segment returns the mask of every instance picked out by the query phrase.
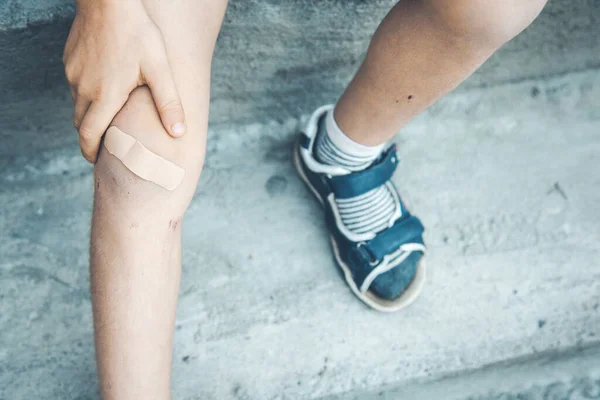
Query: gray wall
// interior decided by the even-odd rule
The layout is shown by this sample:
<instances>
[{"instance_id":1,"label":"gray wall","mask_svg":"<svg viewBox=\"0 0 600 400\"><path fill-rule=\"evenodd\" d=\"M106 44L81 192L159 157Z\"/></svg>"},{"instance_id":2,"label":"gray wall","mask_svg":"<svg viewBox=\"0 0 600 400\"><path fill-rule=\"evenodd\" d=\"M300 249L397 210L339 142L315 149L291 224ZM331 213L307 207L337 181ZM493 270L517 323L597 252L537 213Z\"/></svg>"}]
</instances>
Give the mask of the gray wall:
<instances>
[{"instance_id":1,"label":"gray wall","mask_svg":"<svg viewBox=\"0 0 600 400\"><path fill-rule=\"evenodd\" d=\"M74 0L3 0L0 3L0 31L3 31L20 28L25 28L30 25L35 24L46 23L58 18L70 17L75 11Z\"/></svg>"},{"instance_id":2,"label":"gray wall","mask_svg":"<svg viewBox=\"0 0 600 400\"><path fill-rule=\"evenodd\" d=\"M357 0L338 1L274 0L232 0L218 44L214 64L211 120L213 124L236 124L273 118L283 119L305 113L317 104L335 99L359 63L377 24L395 2L388 0L363 1ZM600 0L551 0L539 19L528 29L498 53L462 87L489 85L598 67L600 63ZM62 47L67 35L74 8L68 0L7 0L0 7L0 100L4 101L32 96L41 91L65 91L61 60Z\"/></svg>"}]
</instances>

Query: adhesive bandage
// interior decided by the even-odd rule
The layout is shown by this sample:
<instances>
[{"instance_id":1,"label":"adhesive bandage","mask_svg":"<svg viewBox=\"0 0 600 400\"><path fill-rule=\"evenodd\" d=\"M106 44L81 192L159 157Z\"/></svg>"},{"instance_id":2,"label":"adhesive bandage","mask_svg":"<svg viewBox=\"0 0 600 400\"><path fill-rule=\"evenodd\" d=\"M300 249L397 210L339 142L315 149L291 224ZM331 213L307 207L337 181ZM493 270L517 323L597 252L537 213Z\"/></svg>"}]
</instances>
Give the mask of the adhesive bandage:
<instances>
[{"instance_id":1,"label":"adhesive bandage","mask_svg":"<svg viewBox=\"0 0 600 400\"><path fill-rule=\"evenodd\" d=\"M120 130L116 126L111 126L107 131L104 138L104 145L108 152L119 159L129 170L141 178L154 183L166 189L171 191L177 188L181 183L185 174L184 169L150 151L140 142L130 135Z\"/></svg>"}]
</instances>

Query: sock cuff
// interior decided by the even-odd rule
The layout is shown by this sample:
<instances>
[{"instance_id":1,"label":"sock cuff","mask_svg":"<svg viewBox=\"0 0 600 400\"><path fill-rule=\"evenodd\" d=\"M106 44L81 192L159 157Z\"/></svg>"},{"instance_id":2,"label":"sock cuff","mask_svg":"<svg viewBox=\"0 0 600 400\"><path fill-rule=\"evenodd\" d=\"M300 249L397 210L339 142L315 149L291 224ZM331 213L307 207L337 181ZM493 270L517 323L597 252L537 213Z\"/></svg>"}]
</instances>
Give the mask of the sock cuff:
<instances>
[{"instance_id":1,"label":"sock cuff","mask_svg":"<svg viewBox=\"0 0 600 400\"><path fill-rule=\"evenodd\" d=\"M360 157L368 157L370 156L374 158L380 154L386 143L376 146L366 146L356 142L349 138L340 128L334 118L334 108L326 114L326 127L327 135L333 144L345 153Z\"/></svg>"}]
</instances>

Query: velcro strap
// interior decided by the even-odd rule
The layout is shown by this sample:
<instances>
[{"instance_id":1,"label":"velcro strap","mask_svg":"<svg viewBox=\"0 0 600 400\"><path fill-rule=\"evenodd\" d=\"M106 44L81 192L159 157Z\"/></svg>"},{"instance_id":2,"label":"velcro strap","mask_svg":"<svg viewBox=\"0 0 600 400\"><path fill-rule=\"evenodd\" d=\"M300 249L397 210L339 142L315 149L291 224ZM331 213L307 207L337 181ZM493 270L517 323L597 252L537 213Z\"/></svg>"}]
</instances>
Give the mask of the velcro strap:
<instances>
[{"instance_id":1,"label":"velcro strap","mask_svg":"<svg viewBox=\"0 0 600 400\"><path fill-rule=\"evenodd\" d=\"M397 250L401 245L409 243L422 243L422 234L425 228L417 217L410 215L410 216L402 218L391 227L381 232L373 239L365 244L365 246L377 260L381 260L384 256Z\"/></svg>"},{"instance_id":2,"label":"velcro strap","mask_svg":"<svg viewBox=\"0 0 600 400\"><path fill-rule=\"evenodd\" d=\"M300 132L300 145L307 150L310 148L310 144L311 140L304 132Z\"/></svg>"},{"instance_id":3,"label":"velcro strap","mask_svg":"<svg viewBox=\"0 0 600 400\"><path fill-rule=\"evenodd\" d=\"M390 180L396 169L398 162L395 144L385 152L380 162L373 166L365 170L345 175L332 177L330 181L332 189L336 198L350 198L358 196L383 185Z\"/></svg>"}]
</instances>

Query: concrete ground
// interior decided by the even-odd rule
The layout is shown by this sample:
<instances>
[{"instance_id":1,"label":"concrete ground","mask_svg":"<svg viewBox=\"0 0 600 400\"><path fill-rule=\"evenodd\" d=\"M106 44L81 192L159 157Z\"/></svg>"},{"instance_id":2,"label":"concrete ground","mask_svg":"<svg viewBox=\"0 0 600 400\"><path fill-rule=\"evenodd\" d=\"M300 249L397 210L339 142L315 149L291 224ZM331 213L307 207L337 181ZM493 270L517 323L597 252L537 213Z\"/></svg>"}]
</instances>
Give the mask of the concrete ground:
<instances>
[{"instance_id":1,"label":"concrete ground","mask_svg":"<svg viewBox=\"0 0 600 400\"><path fill-rule=\"evenodd\" d=\"M297 116L337 97L360 61L375 26L396 0L350 1L271 0L231 0L215 54L208 158L200 186L184 223L184 267L177 321L173 384L175 399L274 399L557 400L600 399L600 0L551 0L536 22L491 59L460 88L407 127L397 139L402 162L395 180L428 229L430 279L421 300L402 313L387 316L370 311L352 296L333 263L318 205L296 177L289 158L294 133L303 125ZM71 123L71 104L62 74L61 51L74 10L72 0L0 0L0 384L0 399L97 399L88 284L88 245L92 182L91 169L80 156Z\"/></svg>"},{"instance_id":2,"label":"concrete ground","mask_svg":"<svg viewBox=\"0 0 600 400\"><path fill-rule=\"evenodd\" d=\"M386 316L369 310L351 294L333 263L320 209L294 173L290 157L292 139L301 122L293 118L211 131L206 171L184 222L184 267L177 318L173 383L174 399L399 399L600 399L600 72L592 68L544 79L527 80L486 88L470 87L447 97L403 130L397 140L402 161L395 180L428 229L430 279L421 299L404 312ZM91 167L80 158L75 134L70 135L70 108L64 90L37 97L0 105L0 121L5 139L26 131L55 146L34 145L35 154L25 141L12 141L10 154L5 149L0 169L0 399L97 399L93 351L87 253L92 192Z\"/></svg>"}]
</instances>

